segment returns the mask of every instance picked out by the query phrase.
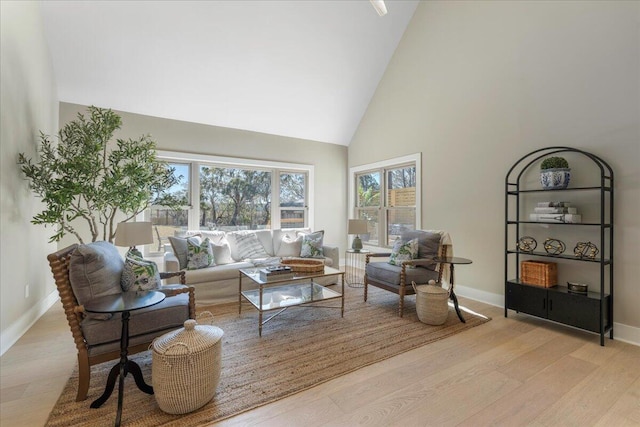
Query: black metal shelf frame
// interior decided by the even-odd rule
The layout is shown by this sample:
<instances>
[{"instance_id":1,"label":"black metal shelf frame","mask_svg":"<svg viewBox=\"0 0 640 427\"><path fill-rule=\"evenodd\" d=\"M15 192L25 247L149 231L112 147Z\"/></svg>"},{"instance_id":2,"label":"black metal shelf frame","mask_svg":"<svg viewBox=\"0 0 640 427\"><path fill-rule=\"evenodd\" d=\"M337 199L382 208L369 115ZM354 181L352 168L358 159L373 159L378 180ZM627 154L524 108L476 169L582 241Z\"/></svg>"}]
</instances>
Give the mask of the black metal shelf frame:
<instances>
[{"instance_id":1,"label":"black metal shelf frame","mask_svg":"<svg viewBox=\"0 0 640 427\"><path fill-rule=\"evenodd\" d=\"M515 262L516 277L520 277L520 255L546 257L582 262L599 263L599 292L588 292L592 296L598 293L600 303L599 324L600 344L604 346L604 336L608 331L611 339L613 338L614 258L614 174L612 168L599 156L582 150L569 147L553 146L532 151L515 162L506 175L505 180L505 262L504 266L505 288L505 301L504 316L508 314L507 296L509 283L521 285L518 279L508 280L510 260ZM515 249L514 245L521 237L521 224L543 224L547 226L569 226L598 227L601 252L601 257L590 259L561 255L555 255L539 252L526 252ZM520 221L521 198L530 193L569 192L574 191L598 191L600 201L600 222L580 223L562 223L527 221ZM562 153L576 153L586 157L593 161L600 171L600 186L576 187L550 190L523 188L522 177L527 170L543 158ZM516 241L510 241L509 236L510 227L515 227ZM509 212L515 202L515 219L510 219ZM604 292L606 282L609 287L608 294ZM607 319L602 318L605 312ZM607 217L609 222L604 222ZM604 279L608 276L608 282Z\"/></svg>"}]
</instances>

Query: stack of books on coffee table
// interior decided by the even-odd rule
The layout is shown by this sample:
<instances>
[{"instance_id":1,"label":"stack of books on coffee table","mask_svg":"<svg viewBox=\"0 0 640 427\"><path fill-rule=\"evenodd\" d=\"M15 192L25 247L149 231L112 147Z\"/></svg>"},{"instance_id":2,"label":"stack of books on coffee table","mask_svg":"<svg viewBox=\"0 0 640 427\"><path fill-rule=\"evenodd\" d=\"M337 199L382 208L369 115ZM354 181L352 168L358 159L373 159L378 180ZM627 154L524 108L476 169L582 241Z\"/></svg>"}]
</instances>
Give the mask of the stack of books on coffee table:
<instances>
[{"instance_id":1,"label":"stack of books on coffee table","mask_svg":"<svg viewBox=\"0 0 640 427\"><path fill-rule=\"evenodd\" d=\"M260 269L260 279L266 282L286 279L294 277L294 273L290 266L272 266Z\"/></svg>"}]
</instances>

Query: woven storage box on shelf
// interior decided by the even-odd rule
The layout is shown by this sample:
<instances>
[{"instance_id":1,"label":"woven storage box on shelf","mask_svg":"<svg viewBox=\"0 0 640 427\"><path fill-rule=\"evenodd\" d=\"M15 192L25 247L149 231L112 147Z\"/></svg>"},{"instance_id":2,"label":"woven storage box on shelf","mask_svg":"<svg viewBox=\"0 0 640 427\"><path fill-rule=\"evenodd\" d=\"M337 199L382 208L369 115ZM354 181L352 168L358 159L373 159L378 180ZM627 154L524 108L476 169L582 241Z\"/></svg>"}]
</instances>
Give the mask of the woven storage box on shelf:
<instances>
[{"instance_id":1,"label":"woven storage box on shelf","mask_svg":"<svg viewBox=\"0 0 640 427\"><path fill-rule=\"evenodd\" d=\"M424 323L432 325L441 325L446 322L448 315L448 306L449 292L441 287L433 284L431 280L430 284L424 285L416 285L414 281L412 283L416 296L416 310L419 320Z\"/></svg>"},{"instance_id":2,"label":"woven storage box on shelf","mask_svg":"<svg viewBox=\"0 0 640 427\"><path fill-rule=\"evenodd\" d=\"M170 414L182 414L193 411L205 405L213 398L220 378L221 364L222 329L209 325L199 325L193 318L184 322L184 328L164 334L152 342L152 382L157 403L161 410Z\"/></svg>"},{"instance_id":3,"label":"woven storage box on shelf","mask_svg":"<svg viewBox=\"0 0 640 427\"><path fill-rule=\"evenodd\" d=\"M282 259L281 264L291 267L292 271L299 273L308 274L322 272L324 271L324 260L310 259L307 260L303 259Z\"/></svg>"},{"instance_id":4,"label":"woven storage box on shelf","mask_svg":"<svg viewBox=\"0 0 640 427\"><path fill-rule=\"evenodd\" d=\"M521 282L532 285L540 286L545 288L557 286L558 285L557 274L557 263L540 261L527 260L525 261L521 261L521 276L520 278Z\"/></svg>"}]
</instances>

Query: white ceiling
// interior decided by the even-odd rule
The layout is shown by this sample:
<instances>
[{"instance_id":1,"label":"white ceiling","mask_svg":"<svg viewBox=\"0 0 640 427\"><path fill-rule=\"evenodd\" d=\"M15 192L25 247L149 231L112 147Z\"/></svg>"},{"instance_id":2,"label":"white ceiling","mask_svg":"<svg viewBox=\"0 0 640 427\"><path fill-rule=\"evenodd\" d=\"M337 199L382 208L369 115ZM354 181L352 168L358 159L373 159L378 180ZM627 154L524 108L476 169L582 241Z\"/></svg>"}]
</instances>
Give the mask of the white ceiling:
<instances>
[{"instance_id":1,"label":"white ceiling","mask_svg":"<svg viewBox=\"0 0 640 427\"><path fill-rule=\"evenodd\" d=\"M91 105L154 116L346 145L350 142L393 53L419 2L386 0L388 14L380 18L368 0L302 1L42 1L42 7L47 41L51 50L60 101Z\"/></svg>"}]
</instances>

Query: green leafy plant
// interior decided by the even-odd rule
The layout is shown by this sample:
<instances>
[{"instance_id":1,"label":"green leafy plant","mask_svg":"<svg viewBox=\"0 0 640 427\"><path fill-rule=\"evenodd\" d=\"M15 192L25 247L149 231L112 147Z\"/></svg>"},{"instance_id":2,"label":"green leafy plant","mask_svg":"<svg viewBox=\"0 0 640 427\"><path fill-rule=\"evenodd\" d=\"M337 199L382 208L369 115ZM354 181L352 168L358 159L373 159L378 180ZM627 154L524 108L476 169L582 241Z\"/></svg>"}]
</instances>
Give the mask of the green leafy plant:
<instances>
[{"instance_id":1,"label":"green leafy plant","mask_svg":"<svg viewBox=\"0 0 640 427\"><path fill-rule=\"evenodd\" d=\"M112 242L115 235L116 217L119 212L126 217L123 221L129 220L153 204L174 209L185 203L172 195L167 191L181 180L166 163L156 158L155 143L147 134L136 139L119 139L111 142L114 132L122 126L121 117L109 109L103 109L92 106L88 108L88 117L78 112L77 119L67 124L59 131L57 145L51 136L40 133L39 158L34 160L20 153L17 161L31 188L47 207L31 219L33 224L53 225L58 227L49 242L59 241L66 233L72 234L83 244L82 236L74 225L74 220L86 220L93 242L99 239Z\"/></svg>"},{"instance_id":2,"label":"green leafy plant","mask_svg":"<svg viewBox=\"0 0 640 427\"><path fill-rule=\"evenodd\" d=\"M541 170L552 169L569 168L569 164L565 158L556 156L551 156L553 157L548 157L543 160L541 164Z\"/></svg>"}]
</instances>

